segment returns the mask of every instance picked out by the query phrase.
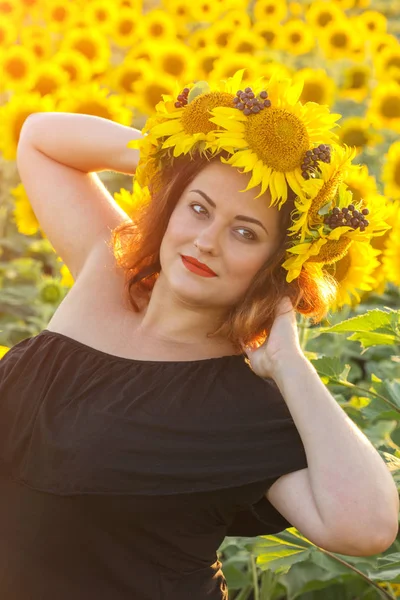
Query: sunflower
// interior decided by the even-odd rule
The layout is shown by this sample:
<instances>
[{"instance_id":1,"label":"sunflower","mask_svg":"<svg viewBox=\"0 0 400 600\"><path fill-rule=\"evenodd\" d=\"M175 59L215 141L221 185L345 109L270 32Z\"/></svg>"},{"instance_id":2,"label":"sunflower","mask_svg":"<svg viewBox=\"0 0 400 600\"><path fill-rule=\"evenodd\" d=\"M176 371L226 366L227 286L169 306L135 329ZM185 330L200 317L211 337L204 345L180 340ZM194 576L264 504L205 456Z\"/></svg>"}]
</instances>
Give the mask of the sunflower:
<instances>
[{"instance_id":1,"label":"sunflower","mask_svg":"<svg viewBox=\"0 0 400 600\"><path fill-rule=\"evenodd\" d=\"M310 102L303 105L297 101L302 91L302 80L293 85L291 79L282 79L278 69L266 85L261 77L256 81L252 91L257 98L258 93L267 94L270 104L268 108L247 116L237 108L232 108L228 98L226 104L219 103L219 107L211 110L213 116L208 120L225 129L215 133L217 140L216 148L227 150L233 154L227 161L221 158L222 162L240 168L244 168L243 172L254 171L245 191L261 184L261 190L257 197L263 194L269 186L272 207L281 199L279 207L287 200L287 184L297 194L301 194L304 179L301 166L309 149L320 143L328 144L336 139L336 134L330 131L340 116L339 114L331 114L326 106L321 106ZM238 72L238 80L233 81L232 93L239 88L242 72ZM216 146L209 139L211 146Z\"/></svg>"},{"instance_id":2,"label":"sunflower","mask_svg":"<svg viewBox=\"0 0 400 600\"><path fill-rule=\"evenodd\" d=\"M282 34L281 27L273 21L264 20L262 21L258 21L253 24L252 30L256 35L261 35L264 41L264 46L272 50L276 50L280 48L282 44Z\"/></svg>"},{"instance_id":3,"label":"sunflower","mask_svg":"<svg viewBox=\"0 0 400 600\"><path fill-rule=\"evenodd\" d=\"M57 64L49 61L45 61L36 66L35 71L35 79L30 91L37 92L42 96L49 94L55 94L61 89L68 84L69 80L68 74Z\"/></svg>"},{"instance_id":4,"label":"sunflower","mask_svg":"<svg viewBox=\"0 0 400 600\"><path fill-rule=\"evenodd\" d=\"M216 44L213 41L209 40L209 36L208 29L199 29L187 35L185 42L191 48L195 50L201 50L206 49L209 47L217 47L219 52L220 57L220 47ZM229 28L231 31L231 27L229 24Z\"/></svg>"},{"instance_id":5,"label":"sunflower","mask_svg":"<svg viewBox=\"0 0 400 600\"><path fill-rule=\"evenodd\" d=\"M182 42L176 40L164 42L160 47L154 54L154 59L151 67L157 72L170 75L179 81L186 80L191 80L195 75L196 56L194 51L188 47Z\"/></svg>"},{"instance_id":6,"label":"sunflower","mask_svg":"<svg viewBox=\"0 0 400 600\"><path fill-rule=\"evenodd\" d=\"M303 68L295 72L292 80L295 82L301 79L304 81L303 89L299 99L304 104L307 102L313 102L324 105L331 105L333 104L336 92L336 85L334 79L329 76L324 69Z\"/></svg>"},{"instance_id":7,"label":"sunflower","mask_svg":"<svg viewBox=\"0 0 400 600\"><path fill-rule=\"evenodd\" d=\"M354 33L354 28L348 20L343 19L339 21L335 21L330 24L324 29L324 33L319 40L326 57L332 59L336 59L347 58L349 54L351 54L356 45L357 39Z\"/></svg>"},{"instance_id":8,"label":"sunflower","mask_svg":"<svg viewBox=\"0 0 400 600\"><path fill-rule=\"evenodd\" d=\"M387 19L381 12L374 10L368 10L360 13L356 18L364 29L367 35L376 34L382 34L386 33L387 29Z\"/></svg>"},{"instance_id":9,"label":"sunflower","mask_svg":"<svg viewBox=\"0 0 400 600\"><path fill-rule=\"evenodd\" d=\"M399 43L397 39L394 35L386 33L387 34L378 34L371 36L372 37L366 41L369 47L369 54L371 59L375 60L376 58L379 59L379 54L387 48L397 49Z\"/></svg>"},{"instance_id":10,"label":"sunflower","mask_svg":"<svg viewBox=\"0 0 400 600\"><path fill-rule=\"evenodd\" d=\"M377 55L374 60L377 72L378 77L381 78L389 76L392 69L400 69L400 46L398 43L397 46L389 47L383 49L380 54Z\"/></svg>"},{"instance_id":11,"label":"sunflower","mask_svg":"<svg viewBox=\"0 0 400 600\"><path fill-rule=\"evenodd\" d=\"M29 115L36 112L54 112L56 109L55 99L49 95L41 97L39 93L26 92L12 95L8 102L0 106L0 148L2 156L5 160L16 160L17 150L21 130L24 122Z\"/></svg>"},{"instance_id":12,"label":"sunflower","mask_svg":"<svg viewBox=\"0 0 400 600\"><path fill-rule=\"evenodd\" d=\"M57 64L67 73L70 83L80 84L86 82L88 82L92 74L90 63L86 57L85 57L79 52L75 50L69 50L57 52L52 59L53 64Z\"/></svg>"},{"instance_id":13,"label":"sunflower","mask_svg":"<svg viewBox=\"0 0 400 600\"><path fill-rule=\"evenodd\" d=\"M22 182L17 187L10 190L12 195L15 199L14 202L13 219L16 225L18 232L24 235L28 236L36 234L40 228L39 222L34 212Z\"/></svg>"},{"instance_id":14,"label":"sunflower","mask_svg":"<svg viewBox=\"0 0 400 600\"><path fill-rule=\"evenodd\" d=\"M303 243L298 243L298 239L293 239L293 246L287 249L288 253L295 254L284 262L282 266L289 271L285 280L289 282L299 275L304 264L308 262L324 265L330 265L344 258L354 241L369 243L374 236L382 236L390 227L387 222L388 206L384 198L371 199L368 204L368 215L367 226L362 230L357 224L341 225L342 219L333 225L331 221L322 225L317 229L313 229ZM359 213L364 209L365 203L355 205L352 201L352 194L342 182L339 186L335 208L341 210L345 209L350 210L359 209ZM333 209L331 214L335 214Z\"/></svg>"},{"instance_id":15,"label":"sunflower","mask_svg":"<svg viewBox=\"0 0 400 600\"><path fill-rule=\"evenodd\" d=\"M106 73L107 80L110 82L110 86L120 94L125 95L125 102L134 104L133 85L143 80L145 77L148 70L148 62L142 59L134 60L128 60L126 56L124 61L116 67L111 68L109 73Z\"/></svg>"},{"instance_id":16,"label":"sunflower","mask_svg":"<svg viewBox=\"0 0 400 600\"><path fill-rule=\"evenodd\" d=\"M383 253L382 262L384 272L388 281L393 283L398 286L400 286L400 212L398 212L392 229L389 234L386 244L386 247Z\"/></svg>"},{"instance_id":17,"label":"sunflower","mask_svg":"<svg viewBox=\"0 0 400 600\"><path fill-rule=\"evenodd\" d=\"M292 19L282 25L282 46L285 51L292 55L297 56L305 54L311 51L316 43L312 29L301 19Z\"/></svg>"},{"instance_id":18,"label":"sunflower","mask_svg":"<svg viewBox=\"0 0 400 600\"><path fill-rule=\"evenodd\" d=\"M74 27L76 22L81 16L79 5L72 2L65 2L65 0L53 0L50 2L44 2L41 17L46 24L46 27L52 32L62 32L71 31Z\"/></svg>"},{"instance_id":19,"label":"sunflower","mask_svg":"<svg viewBox=\"0 0 400 600\"><path fill-rule=\"evenodd\" d=\"M338 20L342 20L345 16L342 10L338 6L331 2L327 2L324 0L317 1L310 3L306 13L306 20L308 24L316 30L323 30L330 24Z\"/></svg>"},{"instance_id":20,"label":"sunflower","mask_svg":"<svg viewBox=\"0 0 400 600\"><path fill-rule=\"evenodd\" d=\"M335 300L330 307L332 311L337 311L345 305L353 307L361 301L360 291L372 291L376 285L376 280L373 275L373 273L379 265L379 261L377 257L381 252L375 249L369 245L359 241L353 241L348 251L343 258L332 264L324 266L323 270L333 276L338 283L337 292Z\"/></svg>"},{"instance_id":21,"label":"sunflower","mask_svg":"<svg viewBox=\"0 0 400 600\"><path fill-rule=\"evenodd\" d=\"M106 36L89 25L79 28L74 28L66 30L60 43L59 50L62 51L75 50L79 52L90 62L93 73L101 73L107 69L110 60L111 50L108 42Z\"/></svg>"},{"instance_id":22,"label":"sunflower","mask_svg":"<svg viewBox=\"0 0 400 600\"><path fill-rule=\"evenodd\" d=\"M216 46L209 46L197 50L195 54L196 63L196 72L198 75L198 79L208 79L212 71L213 71L216 60L220 58L220 49Z\"/></svg>"},{"instance_id":23,"label":"sunflower","mask_svg":"<svg viewBox=\"0 0 400 600\"><path fill-rule=\"evenodd\" d=\"M255 55L240 53L224 53L214 62L214 67L210 75L209 81L217 83L222 80L233 77L238 70L245 69L245 74L242 83L244 86L244 82L248 82L256 78L260 71L260 64L258 59Z\"/></svg>"},{"instance_id":24,"label":"sunflower","mask_svg":"<svg viewBox=\"0 0 400 600\"><path fill-rule=\"evenodd\" d=\"M358 167L350 164L355 155L355 149L336 145L332 149L330 163L318 162L318 168L321 174L315 178L310 178L303 183L303 188L302 197L298 197L295 201L296 208L293 212L293 217L294 223L288 230L292 236L296 234L300 236L300 243L304 241L306 237L312 235L311 229L317 229L323 224L325 216L331 213L335 206L343 207L336 202L339 187L349 171L357 171Z\"/></svg>"},{"instance_id":25,"label":"sunflower","mask_svg":"<svg viewBox=\"0 0 400 600\"><path fill-rule=\"evenodd\" d=\"M370 104L366 116L370 120L372 124L378 128L385 128L392 129L397 132L400 132L400 85L393 81L378 83L372 91Z\"/></svg>"},{"instance_id":26,"label":"sunflower","mask_svg":"<svg viewBox=\"0 0 400 600\"><path fill-rule=\"evenodd\" d=\"M197 2L193 2L190 4L191 12L191 20L197 23L212 23L216 22L219 18L221 14L222 9L222 5L217 3L212 0L197 0Z\"/></svg>"},{"instance_id":27,"label":"sunflower","mask_svg":"<svg viewBox=\"0 0 400 600\"><path fill-rule=\"evenodd\" d=\"M141 81L135 81L132 85L132 94L131 98L134 106L142 113L146 115L152 115L159 100L162 95L170 95L176 87L177 83L175 78L167 74L160 74L149 69Z\"/></svg>"},{"instance_id":28,"label":"sunflower","mask_svg":"<svg viewBox=\"0 0 400 600\"><path fill-rule=\"evenodd\" d=\"M176 157L183 153L190 152L194 145L198 142L210 141L215 139L215 127L209 118L209 111L215 106L232 106L234 95L234 90L240 84L243 73L243 69L233 78L219 89L211 83L198 81L195 85L191 84L186 87L189 91L188 99L189 103L180 107L175 106L174 98L178 97L183 91L176 82L173 95L163 95L163 100L156 105L157 116L163 117L164 121L151 127L151 137L155 139L166 138L162 145L162 149L174 147L173 155Z\"/></svg>"},{"instance_id":29,"label":"sunflower","mask_svg":"<svg viewBox=\"0 0 400 600\"><path fill-rule=\"evenodd\" d=\"M287 15L287 6L285 0L281 0L277 2L273 0L256 0L253 6L253 22L261 21L267 19L276 23L278 23L285 19Z\"/></svg>"},{"instance_id":30,"label":"sunflower","mask_svg":"<svg viewBox=\"0 0 400 600\"><path fill-rule=\"evenodd\" d=\"M247 11L239 9L231 9L224 14L223 18L225 22L229 22L236 27L239 31L246 30L250 30L252 26L251 18Z\"/></svg>"},{"instance_id":31,"label":"sunflower","mask_svg":"<svg viewBox=\"0 0 400 600\"><path fill-rule=\"evenodd\" d=\"M358 202L362 199L368 200L369 197L378 194L377 184L374 176L370 174L367 165L362 164L357 172L351 171L346 175L344 181L351 192L353 196L353 201Z\"/></svg>"},{"instance_id":32,"label":"sunflower","mask_svg":"<svg viewBox=\"0 0 400 600\"><path fill-rule=\"evenodd\" d=\"M130 110L125 107L123 98L117 94L109 95L111 91L95 82L90 82L75 88L67 88L58 94L58 111L93 115L111 120L126 126L130 126L132 119L132 115Z\"/></svg>"},{"instance_id":33,"label":"sunflower","mask_svg":"<svg viewBox=\"0 0 400 600\"><path fill-rule=\"evenodd\" d=\"M233 23L228 21L223 20L215 22L210 28L206 30L206 44L211 44L220 48L220 49L225 51L227 46L230 39L235 35L236 29Z\"/></svg>"},{"instance_id":34,"label":"sunflower","mask_svg":"<svg viewBox=\"0 0 400 600\"><path fill-rule=\"evenodd\" d=\"M153 43L163 43L168 40L176 39L177 26L171 15L170 15L164 10L157 8L158 9L153 9L146 13L141 15L136 14L138 35L143 39ZM132 39L131 37L130 43L132 43Z\"/></svg>"},{"instance_id":35,"label":"sunflower","mask_svg":"<svg viewBox=\"0 0 400 600\"><path fill-rule=\"evenodd\" d=\"M13 43L14 43L18 36L18 31L16 25L8 19L0 12L0 50L2 51Z\"/></svg>"},{"instance_id":36,"label":"sunflower","mask_svg":"<svg viewBox=\"0 0 400 600\"><path fill-rule=\"evenodd\" d=\"M186 25L192 18L191 8L190 3L186 0L163 0L163 7L168 14L172 16L179 29L185 28Z\"/></svg>"},{"instance_id":37,"label":"sunflower","mask_svg":"<svg viewBox=\"0 0 400 600\"><path fill-rule=\"evenodd\" d=\"M32 51L38 59L43 60L52 58L53 48L53 43L50 30L38 25L27 25L22 28L20 34L21 45Z\"/></svg>"},{"instance_id":38,"label":"sunflower","mask_svg":"<svg viewBox=\"0 0 400 600\"><path fill-rule=\"evenodd\" d=\"M242 29L237 32L235 36L231 37L227 44L226 49L227 52L252 54L255 55L260 54L263 50L265 46L264 40L262 36L253 31Z\"/></svg>"},{"instance_id":39,"label":"sunflower","mask_svg":"<svg viewBox=\"0 0 400 600\"><path fill-rule=\"evenodd\" d=\"M115 20L120 13L121 9L117 7L114 3L111 3L107 0L92 0L83 6L83 17L89 22L93 23L93 26L97 28L104 33L112 35Z\"/></svg>"},{"instance_id":40,"label":"sunflower","mask_svg":"<svg viewBox=\"0 0 400 600\"><path fill-rule=\"evenodd\" d=\"M348 67L343 70L343 83L339 87L339 97L351 99L357 102L361 102L368 96L371 78L371 70L368 65L361 64Z\"/></svg>"},{"instance_id":41,"label":"sunflower","mask_svg":"<svg viewBox=\"0 0 400 600\"><path fill-rule=\"evenodd\" d=\"M133 39L138 40L145 39L146 24L148 27L148 23L142 23L142 17L137 10L126 7L119 9L110 23L110 36L115 44L122 48L129 48L132 44ZM149 40L153 38L150 37Z\"/></svg>"},{"instance_id":42,"label":"sunflower","mask_svg":"<svg viewBox=\"0 0 400 600\"><path fill-rule=\"evenodd\" d=\"M374 146L384 141L382 136L375 131L364 117L356 117L358 116L345 119L341 122L341 126L338 132L339 140L341 144L355 147L358 153L362 152L365 147Z\"/></svg>"},{"instance_id":43,"label":"sunflower","mask_svg":"<svg viewBox=\"0 0 400 600\"><path fill-rule=\"evenodd\" d=\"M385 185L384 190L385 195L394 199L400 199L400 141L396 141L390 146L386 155L385 156L386 161L383 167L382 174L382 179Z\"/></svg>"},{"instance_id":44,"label":"sunflower","mask_svg":"<svg viewBox=\"0 0 400 600\"><path fill-rule=\"evenodd\" d=\"M0 71L2 75L2 84L6 90L11 90L19 93L27 91L34 84L36 61L36 57L32 50L16 45L14 45L3 50L0 59Z\"/></svg>"}]
</instances>

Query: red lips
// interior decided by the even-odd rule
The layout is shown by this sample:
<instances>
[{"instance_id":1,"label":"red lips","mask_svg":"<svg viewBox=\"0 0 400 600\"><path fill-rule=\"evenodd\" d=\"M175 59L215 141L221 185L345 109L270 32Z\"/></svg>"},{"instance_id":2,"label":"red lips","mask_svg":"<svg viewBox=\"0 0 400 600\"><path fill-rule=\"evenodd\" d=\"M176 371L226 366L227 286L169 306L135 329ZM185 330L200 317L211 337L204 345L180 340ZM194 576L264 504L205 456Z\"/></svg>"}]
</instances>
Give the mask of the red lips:
<instances>
[{"instance_id":1,"label":"red lips","mask_svg":"<svg viewBox=\"0 0 400 600\"><path fill-rule=\"evenodd\" d=\"M215 276L216 276L216 273L210 269L207 265L198 261L194 258L189 256L183 255L181 256L188 262L194 265L200 269L205 271L206 272Z\"/></svg>"}]
</instances>

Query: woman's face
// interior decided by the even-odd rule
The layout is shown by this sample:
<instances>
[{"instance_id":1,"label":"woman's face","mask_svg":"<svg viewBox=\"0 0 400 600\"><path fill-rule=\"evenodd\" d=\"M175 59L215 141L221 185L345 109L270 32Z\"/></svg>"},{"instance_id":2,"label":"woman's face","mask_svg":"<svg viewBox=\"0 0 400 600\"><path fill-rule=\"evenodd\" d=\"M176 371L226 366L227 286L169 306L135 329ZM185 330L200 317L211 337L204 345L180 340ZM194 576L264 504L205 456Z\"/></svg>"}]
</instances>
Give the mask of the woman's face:
<instances>
[{"instance_id":1,"label":"woman's face","mask_svg":"<svg viewBox=\"0 0 400 600\"><path fill-rule=\"evenodd\" d=\"M255 274L276 249L279 235L279 212L277 207L269 207L270 197L268 192L255 199L260 187L243 192L251 178L251 173L239 173L235 168L214 160L204 168L185 189L172 214L161 245L160 256L162 275L167 281L171 291L187 304L198 306L227 308L234 305L242 298ZM196 259L210 268L217 276L205 277L189 270L182 260L182 255Z\"/></svg>"}]
</instances>

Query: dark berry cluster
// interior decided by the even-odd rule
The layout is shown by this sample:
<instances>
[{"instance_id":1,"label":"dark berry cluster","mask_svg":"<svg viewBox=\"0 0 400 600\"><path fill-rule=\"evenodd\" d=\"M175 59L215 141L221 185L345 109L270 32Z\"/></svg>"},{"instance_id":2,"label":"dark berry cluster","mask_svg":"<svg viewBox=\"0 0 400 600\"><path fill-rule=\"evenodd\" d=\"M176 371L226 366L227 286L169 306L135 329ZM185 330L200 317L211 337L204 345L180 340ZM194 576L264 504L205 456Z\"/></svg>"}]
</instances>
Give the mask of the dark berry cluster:
<instances>
[{"instance_id":1,"label":"dark berry cluster","mask_svg":"<svg viewBox=\"0 0 400 600\"><path fill-rule=\"evenodd\" d=\"M244 91L240 90L236 93L236 96L233 100L235 107L242 111L246 115L254 114L258 113L265 108L269 108L271 106L271 102L268 98L268 93L265 91L261 91L259 94L259 99L256 98L254 93L250 87L246 87Z\"/></svg>"},{"instance_id":2,"label":"dark berry cluster","mask_svg":"<svg viewBox=\"0 0 400 600\"><path fill-rule=\"evenodd\" d=\"M369 210L366 208L360 211L356 210L353 204L351 204L347 207L340 209L336 206L329 214L325 216L324 221L331 229L342 226L348 226L356 229L359 227L362 233L369 224L369 221L364 217L369 214Z\"/></svg>"},{"instance_id":3,"label":"dark berry cluster","mask_svg":"<svg viewBox=\"0 0 400 600\"><path fill-rule=\"evenodd\" d=\"M308 179L311 177L311 173L314 173L318 168L318 162L321 161L329 164L331 157L331 150L329 146L325 144L321 144L312 150L306 151L305 156L301 165L303 179Z\"/></svg>"},{"instance_id":4,"label":"dark berry cluster","mask_svg":"<svg viewBox=\"0 0 400 600\"><path fill-rule=\"evenodd\" d=\"M181 93L181 94L178 95L177 100L174 105L177 108L182 108L182 107L187 105L188 104L188 100L189 88L184 88Z\"/></svg>"}]
</instances>

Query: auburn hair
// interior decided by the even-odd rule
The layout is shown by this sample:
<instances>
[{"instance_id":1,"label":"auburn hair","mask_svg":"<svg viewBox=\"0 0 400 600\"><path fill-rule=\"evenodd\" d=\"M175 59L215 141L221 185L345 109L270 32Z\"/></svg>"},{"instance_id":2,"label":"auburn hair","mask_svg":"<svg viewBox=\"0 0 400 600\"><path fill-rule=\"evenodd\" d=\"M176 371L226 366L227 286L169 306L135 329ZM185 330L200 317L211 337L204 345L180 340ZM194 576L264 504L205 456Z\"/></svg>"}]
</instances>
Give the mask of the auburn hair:
<instances>
[{"instance_id":1,"label":"auburn hair","mask_svg":"<svg viewBox=\"0 0 400 600\"><path fill-rule=\"evenodd\" d=\"M277 305L285 295L291 299L295 311L312 318L313 325L320 322L326 315L336 291L336 283L333 277L327 273L318 278L303 269L298 277L288 284L286 280L287 271L282 267L290 240L287 230L291 223L291 214L294 208L295 195L289 187L288 198L279 211L280 215L279 223L280 235L276 251L265 262L253 278L246 292L239 302L228 309L223 319L214 331L208 333L209 338L218 335L229 339L238 350L242 350L242 344L253 344L258 345L266 339L273 323ZM151 292L161 271L160 256L160 247L172 213L185 188L206 165L222 156L229 158L230 154L223 151L212 157L197 154L192 156L184 155L174 158L173 165L155 172L149 184L151 201L136 205L130 214L131 220L118 225L111 233L110 244L118 266L124 270L126 299L135 312L140 312L140 308L135 298L141 297L149 300Z\"/></svg>"}]
</instances>

